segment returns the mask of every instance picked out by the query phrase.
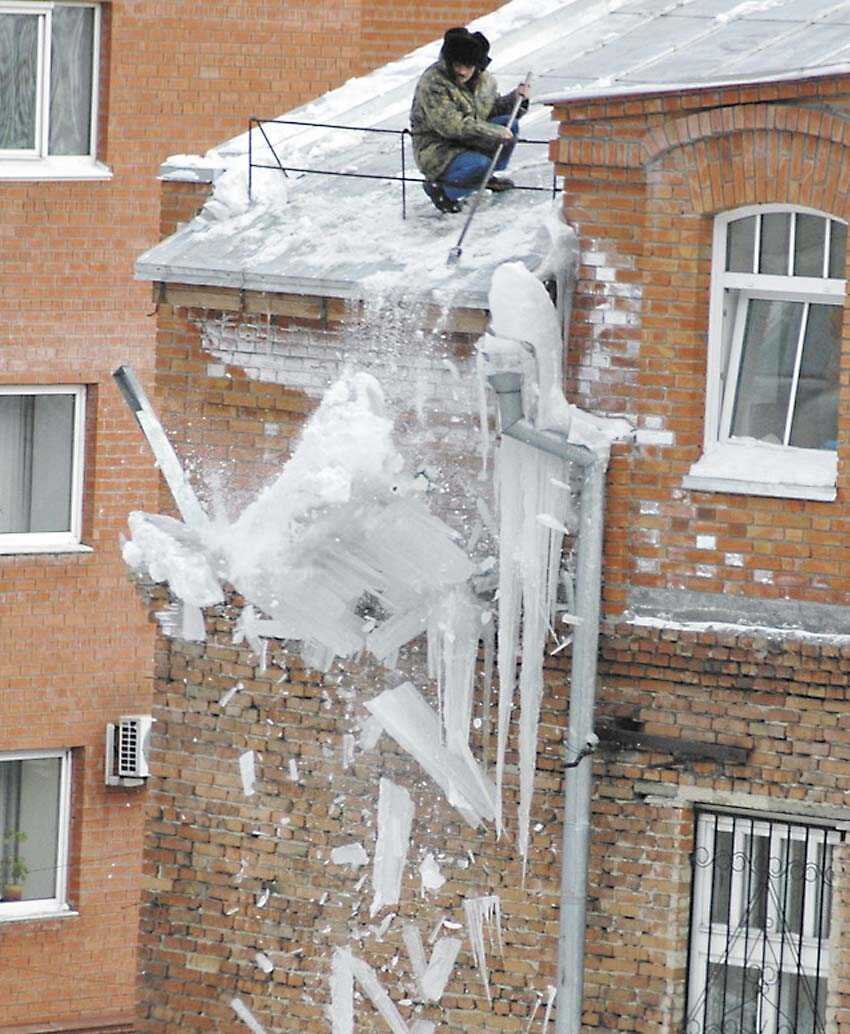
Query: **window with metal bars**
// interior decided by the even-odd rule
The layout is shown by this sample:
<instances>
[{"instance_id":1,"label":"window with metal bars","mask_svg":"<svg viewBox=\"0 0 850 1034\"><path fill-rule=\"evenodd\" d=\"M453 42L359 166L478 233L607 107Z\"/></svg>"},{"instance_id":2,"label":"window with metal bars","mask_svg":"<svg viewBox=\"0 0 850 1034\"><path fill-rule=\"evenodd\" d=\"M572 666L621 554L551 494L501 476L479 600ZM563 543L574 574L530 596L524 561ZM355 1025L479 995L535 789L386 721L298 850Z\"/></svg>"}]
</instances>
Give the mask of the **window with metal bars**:
<instances>
[{"instance_id":1,"label":"window with metal bars","mask_svg":"<svg viewBox=\"0 0 850 1034\"><path fill-rule=\"evenodd\" d=\"M825 827L770 818L703 812L697 816L690 940L686 1034L818 1034L824 1030L829 971L829 941L832 899L832 858L834 846L843 840L843 833Z\"/></svg>"}]
</instances>

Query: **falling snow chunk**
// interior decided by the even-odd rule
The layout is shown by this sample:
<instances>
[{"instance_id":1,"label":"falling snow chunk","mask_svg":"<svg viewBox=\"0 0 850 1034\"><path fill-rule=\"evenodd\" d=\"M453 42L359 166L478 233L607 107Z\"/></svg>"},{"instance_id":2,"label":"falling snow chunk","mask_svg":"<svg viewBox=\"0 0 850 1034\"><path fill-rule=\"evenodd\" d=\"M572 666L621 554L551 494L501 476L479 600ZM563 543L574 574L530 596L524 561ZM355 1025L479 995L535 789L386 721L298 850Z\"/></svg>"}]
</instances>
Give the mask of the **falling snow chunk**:
<instances>
[{"instance_id":1,"label":"falling snow chunk","mask_svg":"<svg viewBox=\"0 0 850 1034\"><path fill-rule=\"evenodd\" d=\"M439 866L432 853L428 852L420 866L421 890L421 896L425 896L426 891L437 891L445 884L446 880L442 875Z\"/></svg>"},{"instance_id":2,"label":"falling snow chunk","mask_svg":"<svg viewBox=\"0 0 850 1034\"><path fill-rule=\"evenodd\" d=\"M243 789L244 796L252 796L255 792L255 783L256 779L255 768L255 755L253 751L245 751L239 757L239 766Z\"/></svg>"},{"instance_id":3,"label":"falling snow chunk","mask_svg":"<svg viewBox=\"0 0 850 1034\"><path fill-rule=\"evenodd\" d=\"M230 1003L232 1009L243 1022L252 1032L252 1034L266 1034L265 1029L255 1018L251 1012L239 998L233 998Z\"/></svg>"},{"instance_id":4,"label":"falling snow chunk","mask_svg":"<svg viewBox=\"0 0 850 1034\"><path fill-rule=\"evenodd\" d=\"M414 806L409 792L383 777L380 781L378 811L378 837L375 852L373 870L374 897L370 909L370 915L374 916L386 905L399 903L402 875L406 861L414 812Z\"/></svg>"},{"instance_id":5,"label":"falling snow chunk","mask_svg":"<svg viewBox=\"0 0 850 1034\"><path fill-rule=\"evenodd\" d=\"M332 863L341 865L346 864L354 868L368 863L368 856L363 846L359 843L352 843L334 848L331 852L330 859Z\"/></svg>"},{"instance_id":6,"label":"falling snow chunk","mask_svg":"<svg viewBox=\"0 0 850 1034\"><path fill-rule=\"evenodd\" d=\"M464 908L466 913L468 933L474 962L479 971L488 1001L492 1002L489 984L489 971L487 965L483 931L487 929L490 947L496 946L502 956L500 897L494 895L464 900Z\"/></svg>"},{"instance_id":7,"label":"falling snow chunk","mask_svg":"<svg viewBox=\"0 0 850 1034\"><path fill-rule=\"evenodd\" d=\"M264 973L269 974L275 969L274 964L270 958L264 952L257 952L255 955L255 961L257 965Z\"/></svg>"}]
</instances>

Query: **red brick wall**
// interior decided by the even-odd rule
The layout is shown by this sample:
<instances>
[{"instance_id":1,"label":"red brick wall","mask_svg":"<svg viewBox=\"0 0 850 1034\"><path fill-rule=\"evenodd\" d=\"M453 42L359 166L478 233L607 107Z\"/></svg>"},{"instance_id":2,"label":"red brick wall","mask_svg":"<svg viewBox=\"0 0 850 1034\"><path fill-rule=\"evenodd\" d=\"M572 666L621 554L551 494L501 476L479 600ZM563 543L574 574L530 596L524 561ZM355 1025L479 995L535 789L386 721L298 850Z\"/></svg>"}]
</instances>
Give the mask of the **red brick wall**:
<instances>
[{"instance_id":1,"label":"red brick wall","mask_svg":"<svg viewBox=\"0 0 850 1034\"><path fill-rule=\"evenodd\" d=\"M850 324L845 316L839 421L838 500L829 503L683 490L682 479L702 453L713 219L718 212L745 205L769 202L805 205L847 219L850 214L850 154L844 142L844 122L825 112L824 104L845 104L846 82L828 79L809 84L577 105L560 108L561 138L553 150L565 179L565 213L580 235L583 259L570 339L568 385L576 400L592 408L630 415L642 429L659 419L676 437L672 446L643 445L614 463L611 484L606 599L613 612L624 607L628 586L687 589L706 593L844 604L850 587L846 530L848 526L846 450L850 429L847 417ZM696 534L716 537L715 549L696 549Z\"/></svg>"},{"instance_id":2,"label":"red brick wall","mask_svg":"<svg viewBox=\"0 0 850 1034\"><path fill-rule=\"evenodd\" d=\"M74 817L79 918L3 925L0 977L1 1024L79 1023L91 1028L101 1016L133 1012L136 914L143 791L105 790L101 777L104 723L120 713L149 710L154 631L119 558L119 538L131 509L156 509L156 479L147 449L110 376L119 363L131 363L148 388L152 380L155 324L149 286L132 280L133 260L160 237L158 166L169 153L202 151L244 129L251 114L274 115L441 31L437 24L418 23L409 33L376 46L377 23L370 21L369 59L363 56L360 3L349 0L327 5L257 0L196 5L138 0L119 0L105 7L99 157L114 170L107 182L3 182L0 215L0 383L70 383L91 385L91 424L87 451L86 542L94 547L91 555L0 556L0 750L56 746L78 747L82 758Z\"/></svg>"}]
</instances>

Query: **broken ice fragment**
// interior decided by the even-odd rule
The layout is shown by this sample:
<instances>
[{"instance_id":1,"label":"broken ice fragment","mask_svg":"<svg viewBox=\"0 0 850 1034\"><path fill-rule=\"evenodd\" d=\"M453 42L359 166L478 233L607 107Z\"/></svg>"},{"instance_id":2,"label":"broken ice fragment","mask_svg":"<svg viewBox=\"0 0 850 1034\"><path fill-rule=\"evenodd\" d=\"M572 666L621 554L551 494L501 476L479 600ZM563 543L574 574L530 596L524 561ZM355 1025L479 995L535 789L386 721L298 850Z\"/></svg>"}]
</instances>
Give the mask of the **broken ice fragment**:
<instances>
[{"instance_id":1,"label":"broken ice fragment","mask_svg":"<svg viewBox=\"0 0 850 1034\"><path fill-rule=\"evenodd\" d=\"M243 1022L252 1032L252 1034L266 1034L265 1029L255 1018L250 1011L239 998L232 998L230 1004L232 1009Z\"/></svg>"},{"instance_id":2,"label":"broken ice fragment","mask_svg":"<svg viewBox=\"0 0 850 1034\"><path fill-rule=\"evenodd\" d=\"M464 900L464 907L467 918L467 925L473 960L479 971L488 1001L492 1003L484 939L484 929L487 929L491 949L496 943L500 956L502 952L500 900L497 894Z\"/></svg>"},{"instance_id":3,"label":"broken ice fragment","mask_svg":"<svg viewBox=\"0 0 850 1034\"><path fill-rule=\"evenodd\" d=\"M274 964L270 958L264 952L257 952L255 955L255 960L257 965L264 973L269 974L275 969Z\"/></svg>"},{"instance_id":4,"label":"broken ice fragment","mask_svg":"<svg viewBox=\"0 0 850 1034\"><path fill-rule=\"evenodd\" d=\"M255 770L255 758L254 751L246 751L239 755L239 766L243 789L244 796L250 796L254 794L256 777Z\"/></svg>"},{"instance_id":5,"label":"broken ice fragment","mask_svg":"<svg viewBox=\"0 0 850 1034\"><path fill-rule=\"evenodd\" d=\"M354 760L355 742L355 737L349 733L345 733L342 738L342 766L344 770L350 767Z\"/></svg>"},{"instance_id":6,"label":"broken ice fragment","mask_svg":"<svg viewBox=\"0 0 850 1034\"><path fill-rule=\"evenodd\" d=\"M375 852L373 870L374 898L370 907L370 915L374 916L385 905L398 903L400 896L402 875L406 860L414 811L414 805L407 791L385 778L380 779L378 817L378 837Z\"/></svg>"},{"instance_id":7,"label":"broken ice fragment","mask_svg":"<svg viewBox=\"0 0 850 1034\"><path fill-rule=\"evenodd\" d=\"M440 889L446 881L442 875L439 866L431 852L428 852L420 867L421 889L421 894L424 898L426 891L436 891Z\"/></svg>"},{"instance_id":8,"label":"broken ice fragment","mask_svg":"<svg viewBox=\"0 0 850 1034\"><path fill-rule=\"evenodd\" d=\"M332 863L337 864L346 864L356 868L368 862L368 856L361 843L353 843L344 845L332 849L330 857Z\"/></svg>"}]
</instances>

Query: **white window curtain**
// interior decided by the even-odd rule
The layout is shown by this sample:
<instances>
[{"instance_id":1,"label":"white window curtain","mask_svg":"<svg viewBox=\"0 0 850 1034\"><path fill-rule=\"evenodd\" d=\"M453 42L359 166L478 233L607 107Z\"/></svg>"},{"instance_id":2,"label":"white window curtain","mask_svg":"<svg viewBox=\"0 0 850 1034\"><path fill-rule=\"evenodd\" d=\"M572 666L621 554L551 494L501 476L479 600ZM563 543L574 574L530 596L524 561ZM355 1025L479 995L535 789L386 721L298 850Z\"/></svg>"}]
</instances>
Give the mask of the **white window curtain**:
<instances>
[{"instance_id":1,"label":"white window curtain","mask_svg":"<svg viewBox=\"0 0 850 1034\"><path fill-rule=\"evenodd\" d=\"M0 395L0 534L70 531L74 439L74 396L61 394Z\"/></svg>"},{"instance_id":2,"label":"white window curtain","mask_svg":"<svg viewBox=\"0 0 850 1034\"><path fill-rule=\"evenodd\" d=\"M33 15L0 13L0 150L34 150L37 146L36 136L38 83L38 18Z\"/></svg>"}]
</instances>

